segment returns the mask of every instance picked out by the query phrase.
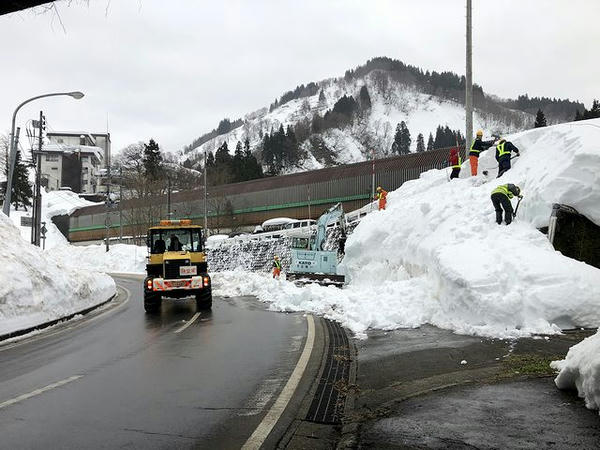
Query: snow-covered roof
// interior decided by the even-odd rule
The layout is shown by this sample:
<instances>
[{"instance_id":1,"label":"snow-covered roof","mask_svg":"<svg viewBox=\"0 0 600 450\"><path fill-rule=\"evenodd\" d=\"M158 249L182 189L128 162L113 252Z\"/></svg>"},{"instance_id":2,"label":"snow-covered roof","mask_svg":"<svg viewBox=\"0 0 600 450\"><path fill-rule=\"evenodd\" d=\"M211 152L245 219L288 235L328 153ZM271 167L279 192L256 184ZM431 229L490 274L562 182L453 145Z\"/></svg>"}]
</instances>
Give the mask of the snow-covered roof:
<instances>
[{"instance_id":1,"label":"snow-covered roof","mask_svg":"<svg viewBox=\"0 0 600 450\"><path fill-rule=\"evenodd\" d=\"M91 154L95 156L100 160L102 160L104 156L104 151L102 148L95 146L77 145L77 146L61 144L47 144L42 147L42 152L74 153Z\"/></svg>"},{"instance_id":2,"label":"snow-covered roof","mask_svg":"<svg viewBox=\"0 0 600 450\"><path fill-rule=\"evenodd\" d=\"M284 224L290 223L295 221L297 219L293 219L284 217L279 217L281 218L275 218L269 219L262 223L263 228L267 226L286 225Z\"/></svg>"}]
</instances>

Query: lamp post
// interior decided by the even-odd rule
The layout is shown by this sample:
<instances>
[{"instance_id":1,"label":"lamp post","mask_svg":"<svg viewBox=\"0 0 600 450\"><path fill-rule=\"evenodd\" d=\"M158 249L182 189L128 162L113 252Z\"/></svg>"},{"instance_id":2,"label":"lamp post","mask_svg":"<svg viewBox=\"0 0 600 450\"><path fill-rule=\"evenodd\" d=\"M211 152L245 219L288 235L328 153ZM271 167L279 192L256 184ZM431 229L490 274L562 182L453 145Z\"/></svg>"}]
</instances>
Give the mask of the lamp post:
<instances>
[{"instance_id":1,"label":"lamp post","mask_svg":"<svg viewBox=\"0 0 600 450\"><path fill-rule=\"evenodd\" d=\"M10 208L12 188L13 174L17 151L15 143L15 126L17 113L21 107L30 102L44 97L61 96L69 96L75 99L81 99L85 95L81 92L75 91L76 92L54 93L43 94L28 99L18 105L13 114L12 119L10 143L10 160L6 186L6 192L3 207L3 211L8 217L10 214Z\"/></svg>"}]
</instances>

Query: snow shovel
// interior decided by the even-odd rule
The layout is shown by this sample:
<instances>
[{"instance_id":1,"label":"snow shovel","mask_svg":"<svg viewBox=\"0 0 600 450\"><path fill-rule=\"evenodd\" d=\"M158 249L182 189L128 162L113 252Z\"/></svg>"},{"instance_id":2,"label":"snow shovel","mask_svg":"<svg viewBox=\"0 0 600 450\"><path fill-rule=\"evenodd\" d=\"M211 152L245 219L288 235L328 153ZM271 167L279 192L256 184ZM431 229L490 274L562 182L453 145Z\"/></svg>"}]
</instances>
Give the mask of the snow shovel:
<instances>
[{"instance_id":1,"label":"snow shovel","mask_svg":"<svg viewBox=\"0 0 600 450\"><path fill-rule=\"evenodd\" d=\"M516 217L519 206L523 197L521 196L519 196L519 199L513 214L513 217Z\"/></svg>"}]
</instances>

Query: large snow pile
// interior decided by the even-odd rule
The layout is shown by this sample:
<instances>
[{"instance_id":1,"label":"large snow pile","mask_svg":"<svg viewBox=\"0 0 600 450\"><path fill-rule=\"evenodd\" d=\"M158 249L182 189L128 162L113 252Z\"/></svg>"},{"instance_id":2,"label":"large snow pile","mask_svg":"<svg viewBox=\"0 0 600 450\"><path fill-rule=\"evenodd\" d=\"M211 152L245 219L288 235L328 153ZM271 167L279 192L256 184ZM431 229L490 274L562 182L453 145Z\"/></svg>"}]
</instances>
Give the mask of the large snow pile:
<instances>
[{"instance_id":1,"label":"large snow pile","mask_svg":"<svg viewBox=\"0 0 600 450\"><path fill-rule=\"evenodd\" d=\"M553 202L568 204L600 225L600 219L600 120L593 120L538 129L510 136L510 140L521 149L522 156L514 160L513 169L499 179L467 176L468 167L463 168L463 177L448 183L446 171L434 170L427 172L388 195L388 209L367 215L348 239L343 267L350 282L344 290L314 286L299 288L288 282L271 280L264 276L230 271L215 278L216 292L258 295L261 300L272 302L275 309L313 311L336 319L361 336L369 327L387 329L417 326L426 322L462 333L499 337L517 337L540 333L556 333L562 328L578 326L597 326L600 322L600 270L559 254L536 228L547 225ZM490 194L495 187L509 182L519 185L525 195L515 222L509 226L496 224ZM492 177L497 173L493 149L482 154L479 166L490 169Z\"/></svg>"},{"instance_id":2,"label":"large snow pile","mask_svg":"<svg viewBox=\"0 0 600 450\"><path fill-rule=\"evenodd\" d=\"M77 260L79 267L88 270L93 270L110 273L144 273L147 260L147 247L125 244L119 244L111 243L107 252L104 244L81 246L76 246L68 244L60 245L53 248L52 252L60 259L64 260L73 259Z\"/></svg>"},{"instance_id":3,"label":"large snow pile","mask_svg":"<svg viewBox=\"0 0 600 450\"><path fill-rule=\"evenodd\" d=\"M2 245L0 252L3 266L0 276L0 334L26 328L71 314L106 300L115 293L115 284L111 278L104 274L79 269L77 260L70 258L56 258L23 240L19 231L4 214L0 214L0 241Z\"/></svg>"},{"instance_id":4,"label":"large snow pile","mask_svg":"<svg viewBox=\"0 0 600 450\"><path fill-rule=\"evenodd\" d=\"M72 246L52 221L52 217L65 214L70 214L75 210L82 207L97 204L81 198L70 190L42 192L42 221L46 223L46 233L45 250L51 250L52 255L58 260L65 261L77 261L77 266L84 269L103 272L136 273L144 273L147 253L146 247L126 244L111 244L107 253L104 245ZM19 229L23 239L30 243L31 227L20 227L21 216L31 216L31 208L28 212L11 210L11 218L13 222Z\"/></svg>"},{"instance_id":5,"label":"large snow pile","mask_svg":"<svg viewBox=\"0 0 600 450\"><path fill-rule=\"evenodd\" d=\"M555 361L551 363L551 367L560 371L555 380L556 386L560 389L576 389L579 396L585 399L586 405L589 409L600 409L600 331L595 334L587 338L570 349L565 359L560 361Z\"/></svg>"},{"instance_id":6,"label":"large snow pile","mask_svg":"<svg viewBox=\"0 0 600 450\"><path fill-rule=\"evenodd\" d=\"M59 245L63 245L69 243L65 237L52 222L51 218L58 215L70 214L78 208L97 204L81 198L76 193L66 190L61 190L46 192L42 188L42 217L41 222L44 222L47 230L46 235L45 248L49 249ZM11 210L10 218L19 229L24 240L31 242L31 227L21 227L20 225L22 216L32 216L32 210L30 207L28 211L16 210Z\"/></svg>"}]
</instances>

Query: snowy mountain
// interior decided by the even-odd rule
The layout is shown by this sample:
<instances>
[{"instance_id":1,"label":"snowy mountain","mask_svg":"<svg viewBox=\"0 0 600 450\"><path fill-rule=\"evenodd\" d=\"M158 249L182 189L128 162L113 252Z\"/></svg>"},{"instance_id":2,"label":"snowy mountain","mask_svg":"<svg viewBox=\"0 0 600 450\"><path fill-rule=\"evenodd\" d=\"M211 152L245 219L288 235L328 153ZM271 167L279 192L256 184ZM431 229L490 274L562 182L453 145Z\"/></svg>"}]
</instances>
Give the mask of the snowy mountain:
<instances>
[{"instance_id":1,"label":"snowy mountain","mask_svg":"<svg viewBox=\"0 0 600 450\"><path fill-rule=\"evenodd\" d=\"M386 58L375 59L340 78L325 80L300 87L286 94L272 105L253 112L232 123L232 130L220 127L195 142L196 148L187 148L179 154L180 162L189 167L197 166L204 151L213 152L225 142L232 153L238 143L249 139L251 149L260 151L263 136L281 128L293 127L300 142L301 156L296 164L285 168L284 173L321 168L327 166L362 161L368 158L372 148L379 157L390 153L397 125L403 120L409 129L412 142L409 149L415 152L418 134L422 134L426 143L431 132L435 137L437 126L447 126L452 130L463 130L465 119L464 106L460 103L464 90L462 79L453 74L422 73L420 70ZM487 136L491 133L502 135L531 128L534 121L534 114L505 107L510 103L484 95L481 87L475 86L475 107L474 127L483 129ZM344 96L352 96L360 105L360 109L351 122L323 130L314 130L313 122L316 115L323 116ZM370 106L361 101L361 89L367 92ZM571 108L576 103L566 101ZM560 120L556 115L550 122Z\"/></svg>"}]
</instances>

